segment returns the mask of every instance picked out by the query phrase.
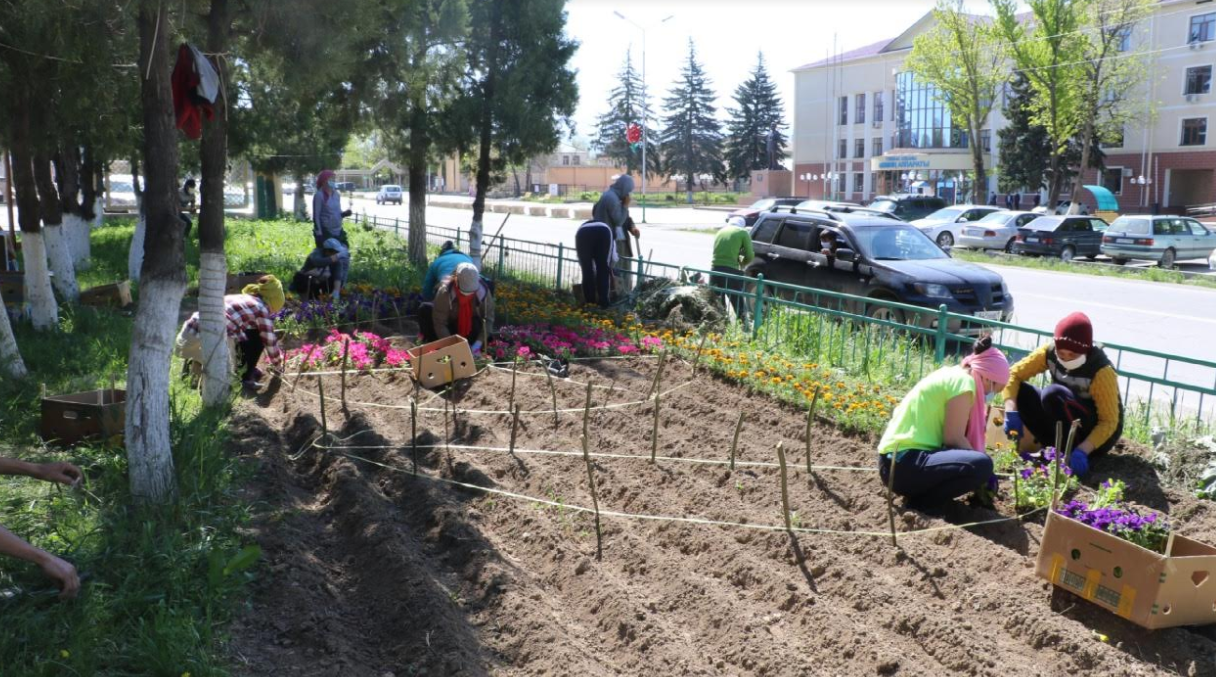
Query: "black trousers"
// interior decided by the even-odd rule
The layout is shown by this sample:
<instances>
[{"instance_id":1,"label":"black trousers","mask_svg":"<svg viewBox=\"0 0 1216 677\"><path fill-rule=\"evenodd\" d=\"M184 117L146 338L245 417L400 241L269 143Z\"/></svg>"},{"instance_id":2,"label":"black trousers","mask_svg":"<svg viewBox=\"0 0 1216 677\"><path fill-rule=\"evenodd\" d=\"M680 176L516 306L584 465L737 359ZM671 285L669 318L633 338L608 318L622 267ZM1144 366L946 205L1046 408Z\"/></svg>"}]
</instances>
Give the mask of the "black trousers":
<instances>
[{"instance_id":1,"label":"black trousers","mask_svg":"<svg viewBox=\"0 0 1216 677\"><path fill-rule=\"evenodd\" d=\"M710 282L713 287L727 290L728 293L723 293L724 300L733 306L737 317L742 318L747 305L742 293L745 288L745 282L741 280L731 279L721 275L711 275ZM723 273L731 275L741 276L745 273L739 269L727 266L712 266L713 273Z\"/></svg>"},{"instance_id":2,"label":"black trousers","mask_svg":"<svg viewBox=\"0 0 1216 677\"><path fill-rule=\"evenodd\" d=\"M245 333L245 339L239 343L241 354L241 380L253 380L256 368L264 349L260 333L255 329L248 329Z\"/></svg>"},{"instance_id":3,"label":"black trousers","mask_svg":"<svg viewBox=\"0 0 1216 677\"><path fill-rule=\"evenodd\" d=\"M612 234L609 229L600 227L589 227L579 229L576 234L576 250L582 273L582 289L586 304L597 304L601 307L608 307L612 273L609 261L612 245Z\"/></svg>"},{"instance_id":4,"label":"black trousers","mask_svg":"<svg viewBox=\"0 0 1216 677\"><path fill-rule=\"evenodd\" d=\"M1097 425L1098 419L1096 408L1078 400L1068 388L1061 384L1053 384L1040 389L1028 383L1022 383L1018 391L1016 400L1022 423L1035 437L1041 446L1054 445L1056 424L1062 422L1066 434L1073 420L1081 421L1075 443L1079 444L1089 436ZM1116 445L1122 435L1123 422L1120 421L1116 432L1105 442L1091 452L1090 457L1105 454Z\"/></svg>"}]
</instances>

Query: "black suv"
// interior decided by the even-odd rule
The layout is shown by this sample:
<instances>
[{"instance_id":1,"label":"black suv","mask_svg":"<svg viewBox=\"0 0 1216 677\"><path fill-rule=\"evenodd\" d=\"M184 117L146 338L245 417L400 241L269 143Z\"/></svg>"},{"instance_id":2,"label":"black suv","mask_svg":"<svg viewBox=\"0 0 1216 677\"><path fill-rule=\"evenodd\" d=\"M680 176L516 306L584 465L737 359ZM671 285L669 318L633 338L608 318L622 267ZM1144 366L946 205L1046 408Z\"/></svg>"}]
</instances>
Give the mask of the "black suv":
<instances>
[{"instance_id":1,"label":"black suv","mask_svg":"<svg viewBox=\"0 0 1216 677\"><path fill-rule=\"evenodd\" d=\"M936 211L948 206L945 200L939 197L907 194L894 195L877 197L867 205L868 208L893 214L906 222L923 218Z\"/></svg>"},{"instance_id":2,"label":"black suv","mask_svg":"<svg viewBox=\"0 0 1216 677\"><path fill-rule=\"evenodd\" d=\"M1008 322L1013 312L1013 300L999 274L977 265L953 259L916 227L884 218L850 214L834 214L836 220L811 214L764 213L751 231L756 257L746 270L751 277L763 273L766 280L880 300L895 301L934 310L944 303L950 312ZM931 328L936 325L936 314L930 311L909 319L903 310L853 301L820 298L812 293L797 293L782 289L780 296L806 303L825 306L900 323L911 323ZM819 239L825 230L834 237L834 255L823 255ZM947 329L953 333L974 333L978 330L953 320Z\"/></svg>"}]
</instances>

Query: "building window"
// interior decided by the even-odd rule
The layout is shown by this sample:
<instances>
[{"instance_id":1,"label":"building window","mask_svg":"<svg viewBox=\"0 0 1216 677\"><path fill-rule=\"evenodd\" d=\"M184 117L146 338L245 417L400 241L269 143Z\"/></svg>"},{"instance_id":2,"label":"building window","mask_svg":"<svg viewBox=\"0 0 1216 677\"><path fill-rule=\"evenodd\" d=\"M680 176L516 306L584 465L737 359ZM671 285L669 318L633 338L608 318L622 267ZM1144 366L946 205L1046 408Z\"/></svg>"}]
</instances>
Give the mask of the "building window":
<instances>
[{"instance_id":1,"label":"building window","mask_svg":"<svg viewBox=\"0 0 1216 677\"><path fill-rule=\"evenodd\" d=\"M1101 172L1101 185L1115 195L1120 195L1122 186L1123 176L1123 167L1108 167Z\"/></svg>"},{"instance_id":2,"label":"building window","mask_svg":"<svg viewBox=\"0 0 1216 677\"><path fill-rule=\"evenodd\" d=\"M840 139L838 149L838 159L847 159L848 156L847 151L847 139Z\"/></svg>"},{"instance_id":3,"label":"building window","mask_svg":"<svg viewBox=\"0 0 1216 677\"><path fill-rule=\"evenodd\" d=\"M860 138L857 139L855 139L854 152L854 158L865 158L865 140Z\"/></svg>"},{"instance_id":4,"label":"building window","mask_svg":"<svg viewBox=\"0 0 1216 677\"><path fill-rule=\"evenodd\" d=\"M1188 41L1189 43L1212 41L1216 36L1216 13L1208 13L1201 15L1191 17Z\"/></svg>"},{"instance_id":5,"label":"building window","mask_svg":"<svg viewBox=\"0 0 1216 677\"><path fill-rule=\"evenodd\" d=\"M1190 118L1182 120L1182 125L1180 146L1201 146L1206 145L1206 134L1207 118Z\"/></svg>"},{"instance_id":6,"label":"building window","mask_svg":"<svg viewBox=\"0 0 1216 677\"><path fill-rule=\"evenodd\" d=\"M563 155L562 158L562 162L563 166L568 166L570 163L570 157L567 155Z\"/></svg>"},{"instance_id":7,"label":"building window","mask_svg":"<svg viewBox=\"0 0 1216 677\"><path fill-rule=\"evenodd\" d=\"M898 117L897 115L898 111L895 103L897 100L897 91L893 89L890 93L891 95L890 99L892 102L891 111L891 115L890 122L898 122Z\"/></svg>"},{"instance_id":8,"label":"building window","mask_svg":"<svg viewBox=\"0 0 1216 677\"><path fill-rule=\"evenodd\" d=\"M864 172L855 172L853 175L853 191L860 194L864 192Z\"/></svg>"},{"instance_id":9,"label":"building window","mask_svg":"<svg viewBox=\"0 0 1216 677\"><path fill-rule=\"evenodd\" d=\"M1131 27L1122 27L1124 28L1118 29L1116 37L1117 39L1116 48L1118 52L1122 53L1130 51L1131 47Z\"/></svg>"},{"instance_id":10,"label":"building window","mask_svg":"<svg viewBox=\"0 0 1216 677\"><path fill-rule=\"evenodd\" d=\"M884 119L884 106L883 91L878 91L873 93L873 119L875 123L881 123Z\"/></svg>"},{"instance_id":11,"label":"building window","mask_svg":"<svg viewBox=\"0 0 1216 677\"><path fill-rule=\"evenodd\" d=\"M865 119L866 96L863 92L859 94L855 95L855 111L854 120L855 124L864 124Z\"/></svg>"},{"instance_id":12,"label":"building window","mask_svg":"<svg viewBox=\"0 0 1216 677\"><path fill-rule=\"evenodd\" d=\"M1212 65L1206 65L1204 66L1190 67L1186 69L1185 84L1184 94L1189 95L1210 93L1211 85Z\"/></svg>"},{"instance_id":13,"label":"building window","mask_svg":"<svg viewBox=\"0 0 1216 677\"><path fill-rule=\"evenodd\" d=\"M839 106L838 125L846 125L848 116L848 97L842 96L839 100Z\"/></svg>"},{"instance_id":14,"label":"building window","mask_svg":"<svg viewBox=\"0 0 1216 677\"><path fill-rule=\"evenodd\" d=\"M876 137L872 139L872 156L881 156L883 153L883 141L881 137Z\"/></svg>"},{"instance_id":15,"label":"building window","mask_svg":"<svg viewBox=\"0 0 1216 677\"><path fill-rule=\"evenodd\" d=\"M574 165L579 165L580 163L580 157L576 155L577 156L572 156L572 160L571 164Z\"/></svg>"},{"instance_id":16,"label":"building window","mask_svg":"<svg viewBox=\"0 0 1216 677\"><path fill-rule=\"evenodd\" d=\"M936 86L918 81L911 72L901 72L896 77L898 87L895 102L897 128L893 148L968 148L971 142L968 133L953 126L949 110L944 104ZM984 138L980 138L981 145L989 142ZM987 136L988 130L982 130L982 137Z\"/></svg>"}]
</instances>

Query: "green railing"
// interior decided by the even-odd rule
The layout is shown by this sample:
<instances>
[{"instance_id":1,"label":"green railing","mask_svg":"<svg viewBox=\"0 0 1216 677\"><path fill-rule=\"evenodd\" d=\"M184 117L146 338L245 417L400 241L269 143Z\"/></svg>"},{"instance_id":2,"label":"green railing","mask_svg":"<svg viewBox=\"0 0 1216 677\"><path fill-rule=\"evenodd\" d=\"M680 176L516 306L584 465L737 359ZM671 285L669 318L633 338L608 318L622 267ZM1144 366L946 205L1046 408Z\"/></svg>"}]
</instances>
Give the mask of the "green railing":
<instances>
[{"instance_id":1,"label":"green railing","mask_svg":"<svg viewBox=\"0 0 1216 677\"><path fill-rule=\"evenodd\" d=\"M725 298L735 310L737 329L758 344L878 382L912 382L946 360L958 356L982 333L991 333L996 344L1017 360L1053 337L1048 331L950 312L945 305L930 308L771 281L759 276L751 278L645 260L640 257L622 260L617 271L638 281L662 278L702 284ZM1208 429L1216 408L1216 362L1116 344L1104 344L1119 373L1129 425L1147 429L1155 425L1174 427L1193 419L1195 429ZM517 279L562 291L581 278L581 270L572 246L501 237L483 243L483 270L489 277ZM428 244L450 240L467 252L467 234L458 229L427 226ZM369 224L404 235L409 227L406 221L364 216Z\"/></svg>"}]
</instances>

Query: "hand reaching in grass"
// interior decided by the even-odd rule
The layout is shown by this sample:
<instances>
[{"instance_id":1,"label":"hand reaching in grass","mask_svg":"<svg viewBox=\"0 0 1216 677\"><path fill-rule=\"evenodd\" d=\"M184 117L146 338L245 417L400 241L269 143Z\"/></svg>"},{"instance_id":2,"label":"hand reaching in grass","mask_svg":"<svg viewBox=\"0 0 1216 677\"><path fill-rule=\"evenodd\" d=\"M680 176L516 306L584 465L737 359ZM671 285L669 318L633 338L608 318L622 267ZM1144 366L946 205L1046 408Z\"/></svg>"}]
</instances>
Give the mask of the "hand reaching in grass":
<instances>
[{"instance_id":1,"label":"hand reaching in grass","mask_svg":"<svg viewBox=\"0 0 1216 677\"><path fill-rule=\"evenodd\" d=\"M54 581L61 591L59 597L62 600L75 598L80 588L80 581L75 566L53 555L43 552L37 562L43 573L49 578Z\"/></svg>"},{"instance_id":2,"label":"hand reaching in grass","mask_svg":"<svg viewBox=\"0 0 1216 677\"><path fill-rule=\"evenodd\" d=\"M42 463L36 466L35 473L31 476L50 482L56 482L71 486L78 484L83 478L83 473L77 466L66 462Z\"/></svg>"}]
</instances>

